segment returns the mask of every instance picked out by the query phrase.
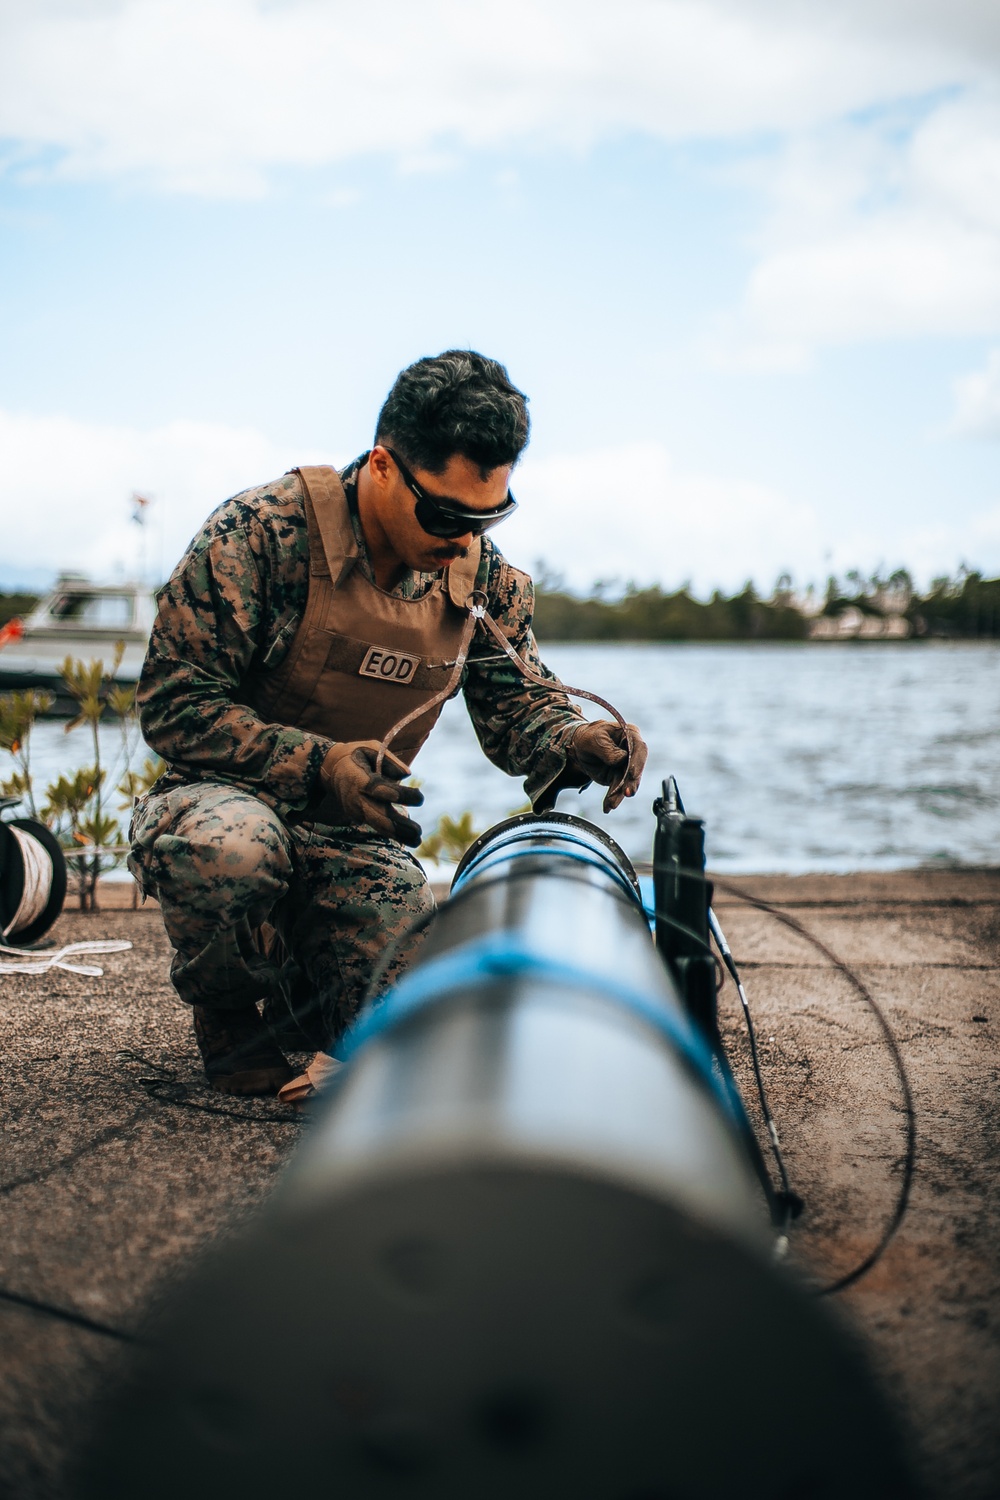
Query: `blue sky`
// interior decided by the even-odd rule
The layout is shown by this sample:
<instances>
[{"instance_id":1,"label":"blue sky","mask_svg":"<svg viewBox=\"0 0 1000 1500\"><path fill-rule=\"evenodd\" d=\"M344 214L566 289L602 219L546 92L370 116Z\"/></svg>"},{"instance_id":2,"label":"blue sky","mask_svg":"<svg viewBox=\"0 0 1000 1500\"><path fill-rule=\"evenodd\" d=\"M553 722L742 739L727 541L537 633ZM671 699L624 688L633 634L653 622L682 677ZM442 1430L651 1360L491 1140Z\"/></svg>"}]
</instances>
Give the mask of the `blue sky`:
<instances>
[{"instance_id":1,"label":"blue sky","mask_svg":"<svg viewBox=\"0 0 1000 1500\"><path fill-rule=\"evenodd\" d=\"M0 489L7 525L0 586L75 565L106 576L136 566L138 530L129 523L131 491L153 495L145 566L168 569L204 515L228 494L301 462L348 459L367 445L380 400L402 364L450 345L471 345L502 359L531 398L535 435L513 486L523 503L502 544L522 566L543 558L581 588L597 577L736 588L749 576L765 589L787 568L802 585L837 569L909 565L922 580L961 563L1000 573L1000 19L990 0L844 0L823 9L795 0L625 0L613 10L586 0L481 5L220 0L41 0L35 6L0 5Z\"/></svg>"}]
</instances>

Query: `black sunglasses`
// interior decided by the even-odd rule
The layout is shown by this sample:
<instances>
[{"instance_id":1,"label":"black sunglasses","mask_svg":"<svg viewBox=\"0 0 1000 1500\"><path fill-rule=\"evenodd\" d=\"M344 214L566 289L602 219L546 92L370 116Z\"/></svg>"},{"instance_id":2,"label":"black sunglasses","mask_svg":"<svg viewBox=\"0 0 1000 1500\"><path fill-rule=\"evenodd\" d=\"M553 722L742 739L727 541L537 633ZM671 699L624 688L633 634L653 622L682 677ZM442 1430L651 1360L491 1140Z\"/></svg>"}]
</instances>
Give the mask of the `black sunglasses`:
<instances>
[{"instance_id":1,"label":"black sunglasses","mask_svg":"<svg viewBox=\"0 0 1000 1500\"><path fill-rule=\"evenodd\" d=\"M502 505L495 509L484 511L468 507L456 500L431 494L422 487L394 450L387 448L407 486L416 498L415 516L420 527L431 536L449 540L467 534L479 536L511 515L518 506L509 489Z\"/></svg>"}]
</instances>

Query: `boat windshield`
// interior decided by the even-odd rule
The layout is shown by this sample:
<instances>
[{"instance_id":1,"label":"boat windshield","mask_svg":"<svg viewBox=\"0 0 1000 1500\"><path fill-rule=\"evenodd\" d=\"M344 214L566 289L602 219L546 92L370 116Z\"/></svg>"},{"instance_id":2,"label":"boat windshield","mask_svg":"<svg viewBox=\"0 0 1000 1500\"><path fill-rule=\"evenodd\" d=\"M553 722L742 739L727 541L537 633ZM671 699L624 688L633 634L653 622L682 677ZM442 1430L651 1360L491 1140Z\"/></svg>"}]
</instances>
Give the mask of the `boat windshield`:
<instances>
[{"instance_id":1,"label":"boat windshield","mask_svg":"<svg viewBox=\"0 0 1000 1500\"><path fill-rule=\"evenodd\" d=\"M64 622L87 627L108 629L125 628L131 625L133 616L133 601L130 595L63 593L54 600L49 611L50 616Z\"/></svg>"}]
</instances>

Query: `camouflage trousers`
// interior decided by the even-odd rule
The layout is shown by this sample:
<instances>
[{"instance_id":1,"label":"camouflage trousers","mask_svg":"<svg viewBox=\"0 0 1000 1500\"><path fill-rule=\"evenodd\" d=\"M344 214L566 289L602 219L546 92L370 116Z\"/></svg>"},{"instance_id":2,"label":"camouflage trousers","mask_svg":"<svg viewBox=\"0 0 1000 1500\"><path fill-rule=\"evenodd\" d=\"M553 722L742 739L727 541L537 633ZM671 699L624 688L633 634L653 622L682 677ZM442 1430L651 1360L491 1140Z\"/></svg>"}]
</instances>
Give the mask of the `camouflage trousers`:
<instances>
[{"instance_id":1,"label":"camouflage trousers","mask_svg":"<svg viewBox=\"0 0 1000 1500\"><path fill-rule=\"evenodd\" d=\"M399 941L416 919L433 911L433 897L420 866L404 847L371 831L335 829L322 825L287 826L274 811L250 793L226 784L201 782L149 794L139 801L132 821L129 866L144 892L158 898L173 954L170 977L179 996L188 1003L223 1009L244 1007L262 998L291 1007L312 1046L331 1045L355 1016L386 947L395 943L379 987L394 981L414 946L400 952Z\"/></svg>"}]
</instances>

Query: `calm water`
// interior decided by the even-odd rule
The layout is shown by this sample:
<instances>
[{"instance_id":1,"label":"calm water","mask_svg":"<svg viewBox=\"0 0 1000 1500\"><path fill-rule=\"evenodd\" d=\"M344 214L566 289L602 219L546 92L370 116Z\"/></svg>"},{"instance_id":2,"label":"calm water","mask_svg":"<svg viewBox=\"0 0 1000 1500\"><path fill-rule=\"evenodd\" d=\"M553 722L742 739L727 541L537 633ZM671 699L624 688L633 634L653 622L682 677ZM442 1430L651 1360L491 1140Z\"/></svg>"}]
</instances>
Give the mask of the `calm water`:
<instances>
[{"instance_id":1,"label":"calm water","mask_svg":"<svg viewBox=\"0 0 1000 1500\"><path fill-rule=\"evenodd\" d=\"M902 867L926 863L1000 864L1000 646L990 644L890 645L550 645L543 655L564 680L600 692L640 725L651 749L644 785L635 800L604 819L597 791L563 794L559 806L600 822L636 858L648 857L652 835L651 802L664 775L676 774L688 810L707 819L709 861L720 871L840 871ZM523 803L521 783L498 772L483 757L460 702L452 702L417 764L425 798L423 826L431 829L441 813L472 809L483 828ZM83 764L90 745L85 734L48 723L37 728L33 755L42 777ZM119 744L114 730L103 730L110 755Z\"/></svg>"}]
</instances>

